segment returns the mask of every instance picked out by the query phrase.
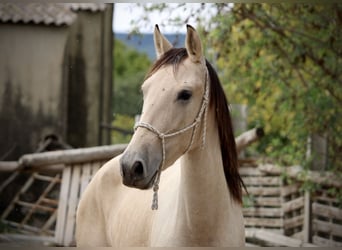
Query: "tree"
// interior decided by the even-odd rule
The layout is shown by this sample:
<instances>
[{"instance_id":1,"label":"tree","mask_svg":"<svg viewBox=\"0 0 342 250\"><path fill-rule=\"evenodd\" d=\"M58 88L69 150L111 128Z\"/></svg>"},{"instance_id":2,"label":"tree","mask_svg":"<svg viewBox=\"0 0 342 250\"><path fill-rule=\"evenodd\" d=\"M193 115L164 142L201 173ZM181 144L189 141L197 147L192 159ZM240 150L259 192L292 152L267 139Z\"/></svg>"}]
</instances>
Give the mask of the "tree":
<instances>
[{"instance_id":1,"label":"tree","mask_svg":"<svg viewBox=\"0 0 342 250\"><path fill-rule=\"evenodd\" d=\"M215 22L221 22L220 27L211 31L210 36L214 47L218 55L218 66L223 73L223 78L226 83L227 93L233 93L234 101L247 103L250 109L249 123L262 123L269 139L259 146L260 151L275 157L284 164L304 163L308 136L312 134L326 135L329 142L329 150L330 168L341 169L342 159L340 153L342 149L342 141L339 135L342 131L342 56L342 4L317 5L299 4L236 4L231 10L222 12L215 18Z\"/></svg>"},{"instance_id":2,"label":"tree","mask_svg":"<svg viewBox=\"0 0 342 250\"><path fill-rule=\"evenodd\" d=\"M207 24L200 17L205 4L200 5L191 11L191 16L183 19L175 18L171 22L186 23L192 15L199 24L197 28L202 32L208 57L217 60L216 65L230 102L247 104L249 108L249 127L264 125L266 136L258 146L259 152L272 157L278 162L285 165L294 164L305 164L308 137L313 134L323 135L328 141L329 168L341 172L342 166L342 114L342 3L320 5L316 4L233 4L216 3L210 6L215 9L215 13ZM167 11L168 5L144 5L146 11ZM184 4L180 4L178 8L184 8Z\"/></svg>"}]
</instances>

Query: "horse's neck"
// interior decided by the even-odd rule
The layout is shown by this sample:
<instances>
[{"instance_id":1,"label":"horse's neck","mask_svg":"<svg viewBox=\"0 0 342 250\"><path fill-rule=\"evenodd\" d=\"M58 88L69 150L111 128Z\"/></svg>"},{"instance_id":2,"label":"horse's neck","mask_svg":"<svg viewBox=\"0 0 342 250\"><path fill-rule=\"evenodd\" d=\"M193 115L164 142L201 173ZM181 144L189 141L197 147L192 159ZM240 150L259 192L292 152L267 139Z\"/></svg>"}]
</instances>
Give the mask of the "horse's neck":
<instances>
[{"instance_id":1,"label":"horse's neck","mask_svg":"<svg viewBox=\"0 0 342 250\"><path fill-rule=\"evenodd\" d=\"M216 125L213 119L208 120L208 125L205 148L202 150L201 148L195 149L183 156L181 160L181 180L178 207L179 216L185 216L180 220L184 223L183 227L187 228L191 233L200 237L210 237L210 234L215 234L217 230L220 230L220 222L226 221L227 217L227 211L229 211L229 205L231 202L224 174L221 156L220 143Z\"/></svg>"}]
</instances>

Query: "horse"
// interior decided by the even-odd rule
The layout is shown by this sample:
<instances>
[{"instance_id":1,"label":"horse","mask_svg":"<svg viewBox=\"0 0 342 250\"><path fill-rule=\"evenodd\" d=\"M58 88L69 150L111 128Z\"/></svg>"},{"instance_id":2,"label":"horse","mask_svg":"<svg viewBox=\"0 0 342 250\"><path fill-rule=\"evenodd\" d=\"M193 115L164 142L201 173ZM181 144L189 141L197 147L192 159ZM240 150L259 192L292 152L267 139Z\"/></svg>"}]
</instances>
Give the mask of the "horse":
<instances>
[{"instance_id":1,"label":"horse","mask_svg":"<svg viewBox=\"0 0 342 250\"><path fill-rule=\"evenodd\" d=\"M209 62L205 59L199 34L192 26L187 25L185 48L174 48L156 25L154 31L154 42L157 59L146 76L141 88L144 98L140 121L136 124L134 133L130 142L122 154L110 160L101 167L88 185L81 197L76 216L76 246L100 246L133 247L145 246L160 247L169 246L174 247L197 246L244 246L245 240L244 222L242 211L242 194L243 182L239 174L236 147L228 103L216 72Z\"/></svg>"}]
</instances>

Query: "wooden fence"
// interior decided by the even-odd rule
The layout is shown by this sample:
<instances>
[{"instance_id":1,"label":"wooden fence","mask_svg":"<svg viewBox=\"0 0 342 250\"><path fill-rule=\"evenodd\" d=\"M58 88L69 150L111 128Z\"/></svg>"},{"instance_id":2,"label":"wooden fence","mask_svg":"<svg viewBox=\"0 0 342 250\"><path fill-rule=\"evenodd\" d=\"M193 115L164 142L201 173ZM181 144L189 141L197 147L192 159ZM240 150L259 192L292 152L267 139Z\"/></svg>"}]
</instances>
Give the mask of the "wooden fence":
<instances>
[{"instance_id":1,"label":"wooden fence","mask_svg":"<svg viewBox=\"0 0 342 250\"><path fill-rule=\"evenodd\" d=\"M94 174L105 162L119 154L125 149L126 145L115 145L111 146L104 146L92 148L57 151L27 155L23 156L17 164L2 162L0 168L3 175L7 172L5 180L0 187L0 198L7 200L6 205L0 212L2 228L2 233L0 240L4 241L17 240L27 241L31 239L35 241L43 241L47 244L65 246L71 246L75 244L74 240L75 220L76 211L80 196ZM11 200L5 196L10 192Z\"/></svg>"},{"instance_id":2,"label":"wooden fence","mask_svg":"<svg viewBox=\"0 0 342 250\"><path fill-rule=\"evenodd\" d=\"M341 176L337 176L330 173L307 172L307 174L303 175L304 170L299 166L283 168L270 164L260 164L256 166L248 165L244 165L240 167L240 173L247 187L248 195L245 193L243 213L244 213L247 241L252 243L256 240L265 241L270 233L276 233L285 236L289 236L287 246L300 246L294 240L299 240L304 244L311 243L321 246L342 246L342 204L333 196L328 191L331 187L338 188L342 188L342 182ZM310 193L301 189L304 180L320 185L320 189ZM278 245L271 241L278 237L271 237L268 243L263 241L263 244ZM287 242L283 238L281 242Z\"/></svg>"},{"instance_id":3,"label":"wooden fence","mask_svg":"<svg viewBox=\"0 0 342 250\"><path fill-rule=\"evenodd\" d=\"M18 162L7 163L0 163L0 172L3 180L0 186L0 226L1 232L0 241L17 239L23 241L32 240L45 242L52 245L70 246L74 245L75 213L80 196L96 171L107 161L122 152L127 145L114 145L91 148L49 152L23 156ZM302 168L298 167L281 168L270 164L245 164L240 167L240 172L248 190L249 195L245 194L243 211L245 220L247 243L251 245L290 246L312 246L312 244L326 246L342 246L342 210L336 198L329 195L326 191L328 187L342 188L341 178L327 174L323 175L313 172L308 173L307 178L321 185L323 189L311 194L300 190ZM288 176L287 181L282 177Z\"/></svg>"}]
</instances>

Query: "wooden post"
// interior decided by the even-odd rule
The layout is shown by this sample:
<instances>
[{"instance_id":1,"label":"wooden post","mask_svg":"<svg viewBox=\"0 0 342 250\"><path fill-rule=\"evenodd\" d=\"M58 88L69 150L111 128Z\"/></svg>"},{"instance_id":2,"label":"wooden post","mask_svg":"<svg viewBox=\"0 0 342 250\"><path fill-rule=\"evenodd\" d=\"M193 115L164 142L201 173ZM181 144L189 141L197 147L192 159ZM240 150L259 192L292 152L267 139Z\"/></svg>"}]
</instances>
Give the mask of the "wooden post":
<instances>
[{"instance_id":1,"label":"wooden post","mask_svg":"<svg viewBox=\"0 0 342 250\"><path fill-rule=\"evenodd\" d=\"M309 191L305 191L304 198L304 215L303 236L303 240L306 244L307 243L311 242L311 208L310 193Z\"/></svg>"},{"instance_id":2,"label":"wooden post","mask_svg":"<svg viewBox=\"0 0 342 250\"><path fill-rule=\"evenodd\" d=\"M235 138L237 153L239 154L247 147L254 142L258 140L262 137L264 136L264 132L263 128L253 128L253 129L246 131L241 134Z\"/></svg>"}]
</instances>

